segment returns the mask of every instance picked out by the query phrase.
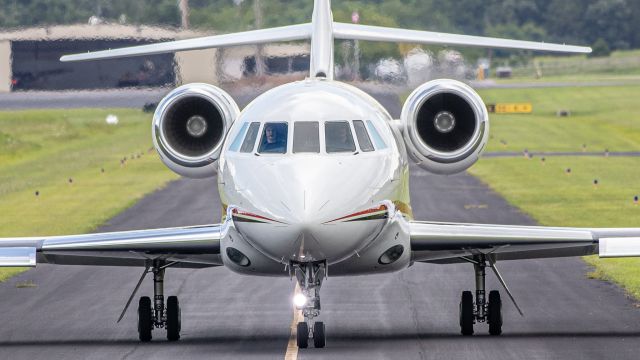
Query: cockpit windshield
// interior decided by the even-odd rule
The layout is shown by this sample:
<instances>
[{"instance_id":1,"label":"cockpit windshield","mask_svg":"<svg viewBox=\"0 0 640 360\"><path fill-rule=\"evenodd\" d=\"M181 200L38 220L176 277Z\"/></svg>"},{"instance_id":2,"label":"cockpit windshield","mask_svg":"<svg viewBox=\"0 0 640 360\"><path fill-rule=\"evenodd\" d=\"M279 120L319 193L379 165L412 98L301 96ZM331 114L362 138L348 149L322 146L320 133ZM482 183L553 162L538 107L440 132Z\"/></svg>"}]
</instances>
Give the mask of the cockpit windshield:
<instances>
[{"instance_id":1,"label":"cockpit windshield","mask_svg":"<svg viewBox=\"0 0 640 360\"><path fill-rule=\"evenodd\" d=\"M345 121L327 121L325 124L325 140L327 153L352 152L356 151L355 145L349 122Z\"/></svg>"},{"instance_id":2,"label":"cockpit windshield","mask_svg":"<svg viewBox=\"0 0 640 360\"><path fill-rule=\"evenodd\" d=\"M319 122L294 122L293 153L320 153L319 130Z\"/></svg>"},{"instance_id":3,"label":"cockpit windshield","mask_svg":"<svg viewBox=\"0 0 640 360\"><path fill-rule=\"evenodd\" d=\"M258 152L263 153L282 154L286 153L287 147L288 125L287 123L266 123L264 127L259 149Z\"/></svg>"}]
</instances>

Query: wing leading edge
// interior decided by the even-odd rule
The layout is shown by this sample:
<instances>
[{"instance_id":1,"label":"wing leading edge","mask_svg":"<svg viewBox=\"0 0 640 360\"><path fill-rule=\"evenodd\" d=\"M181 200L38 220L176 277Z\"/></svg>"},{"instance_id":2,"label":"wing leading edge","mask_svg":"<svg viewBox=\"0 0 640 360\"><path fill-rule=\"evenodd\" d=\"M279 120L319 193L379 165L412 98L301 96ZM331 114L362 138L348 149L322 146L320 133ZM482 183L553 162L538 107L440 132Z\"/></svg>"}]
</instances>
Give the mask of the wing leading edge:
<instances>
[{"instance_id":1,"label":"wing leading edge","mask_svg":"<svg viewBox=\"0 0 640 360\"><path fill-rule=\"evenodd\" d=\"M608 228L599 229L496 225L424 222L410 222L412 256L414 261L441 263L465 262L467 257L484 254L492 254L496 260L507 260L578 256L597 254L601 257L629 257L640 256L640 228Z\"/></svg>"},{"instance_id":2,"label":"wing leading edge","mask_svg":"<svg viewBox=\"0 0 640 360\"><path fill-rule=\"evenodd\" d=\"M0 266L34 266L38 263L80 265L143 266L149 261L157 259L176 263L176 267L205 267L221 265L220 252L220 242L223 232L223 225L203 226L90 234L66 236L19 238L0 238Z\"/></svg>"}]
</instances>

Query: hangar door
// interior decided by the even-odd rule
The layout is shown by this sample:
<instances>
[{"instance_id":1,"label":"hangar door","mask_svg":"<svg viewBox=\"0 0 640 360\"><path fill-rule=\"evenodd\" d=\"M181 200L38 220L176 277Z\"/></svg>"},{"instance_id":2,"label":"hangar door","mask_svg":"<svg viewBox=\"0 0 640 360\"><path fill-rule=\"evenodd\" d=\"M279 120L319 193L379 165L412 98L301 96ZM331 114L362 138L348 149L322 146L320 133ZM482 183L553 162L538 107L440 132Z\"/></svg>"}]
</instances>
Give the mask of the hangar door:
<instances>
[{"instance_id":1,"label":"hangar door","mask_svg":"<svg viewBox=\"0 0 640 360\"><path fill-rule=\"evenodd\" d=\"M18 41L12 42L12 90L60 90L83 89L101 89L131 87L155 87L175 84L174 61L174 54L166 54L129 58L67 63L63 63L58 60L62 55L145 44L149 42L131 40L62 40L58 41Z\"/></svg>"}]
</instances>

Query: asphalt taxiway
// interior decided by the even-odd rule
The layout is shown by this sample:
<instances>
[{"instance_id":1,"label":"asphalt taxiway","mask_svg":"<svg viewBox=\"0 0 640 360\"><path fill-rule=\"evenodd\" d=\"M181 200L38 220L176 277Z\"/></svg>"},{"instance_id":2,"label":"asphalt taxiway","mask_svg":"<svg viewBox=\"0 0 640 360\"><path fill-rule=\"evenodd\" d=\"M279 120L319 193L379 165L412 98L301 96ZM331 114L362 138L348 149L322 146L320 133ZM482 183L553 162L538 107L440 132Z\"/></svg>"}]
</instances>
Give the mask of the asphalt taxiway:
<instances>
[{"instance_id":1,"label":"asphalt taxiway","mask_svg":"<svg viewBox=\"0 0 640 360\"><path fill-rule=\"evenodd\" d=\"M597 358L636 359L640 348L640 312L619 288L608 283L587 278L588 266L578 258L503 262L501 270L525 313L522 319L504 296L504 336L489 337L485 325L476 325L476 337L462 337L459 332L457 311L460 292L473 286L472 265L437 265L417 264L401 273L364 277L329 278L322 288L323 318L327 326L327 348L299 350L297 358L401 358L500 359ZM155 330L152 343L141 344L137 340L135 308L130 309L120 325L115 322L142 269L134 268L84 267L42 265L0 285L0 359L87 359L264 358L283 359L286 353L293 313L289 302L295 284L286 278L257 278L237 275L223 268L196 270L172 269L166 273L166 295L177 294L182 304L183 324L182 340L177 343L167 343L163 330ZM414 168L411 185L415 215L418 219L515 224L533 224L531 220L471 176L436 177ZM220 210L214 183L206 180L178 180L140 202L99 229L106 231L217 222ZM145 281L141 294L152 294L151 281ZM494 278L488 276L488 289L500 288Z\"/></svg>"}]
</instances>

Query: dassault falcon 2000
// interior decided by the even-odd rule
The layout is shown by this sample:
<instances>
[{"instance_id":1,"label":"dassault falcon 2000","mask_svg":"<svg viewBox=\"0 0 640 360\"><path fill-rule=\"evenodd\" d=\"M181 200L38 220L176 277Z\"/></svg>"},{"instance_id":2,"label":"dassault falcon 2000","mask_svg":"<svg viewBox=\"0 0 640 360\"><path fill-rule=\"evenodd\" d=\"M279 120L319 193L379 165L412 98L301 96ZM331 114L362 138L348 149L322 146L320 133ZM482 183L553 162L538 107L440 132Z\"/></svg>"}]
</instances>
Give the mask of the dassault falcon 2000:
<instances>
[{"instance_id":1,"label":"dassault falcon 2000","mask_svg":"<svg viewBox=\"0 0 640 360\"><path fill-rule=\"evenodd\" d=\"M294 298L294 305L303 312L304 320L297 324L297 345L304 349L311 341L315 347L325 347L325 323L316 320L320 314L320 289L326 276L362 275L399 271L420 262L443 264L467 262L474 265L476 292L462 291L459 318L462 335L472 335L476 323L488 323L489 334L498 335L502 333L501 294L497 291L485 292L485 270L491 268L512 299L496 265L500 261L535 258L575 256L597 253L603 257L640 256L640 229L559 228L427 222L412 220L408 183L410 159L435 174L453 174L467 169L478 160L488 140L489 119L482 100L468 85L452 80L434 80L421 85L406 99L399 121L392 118L384 108L370 96L351 86L334 80L334 39L440 44L581 53L591 52L590 48L359 25L333 22L329 0L315 0L312 23L65 56L62 61L107 59L218 47L311 39L310 75L307 79L279 86L260 95L241 112L232 98L220 88L205 84L188 84L171 91L160 103L153 117L152 131L154 144L163 162L180 175L196 178L216 177L224 211L222 223L203 226L53 237L0 239L0 266L34 266L38 264L137 266L145 269L124 310L129 306L146 274L153 273L154 297L140 297L138 308L138 329L140 341L150 341L154 329L165 328L168 340L179 340L181 328L180 307L176 296L165 298L162 286L166 269L173 267L197 268L223 266L242 274L262 276L289 276L296 279L300 289Z\"/></svg>"}]
</instances>

